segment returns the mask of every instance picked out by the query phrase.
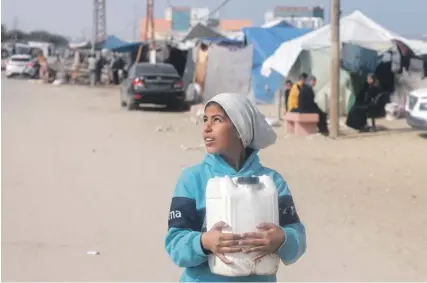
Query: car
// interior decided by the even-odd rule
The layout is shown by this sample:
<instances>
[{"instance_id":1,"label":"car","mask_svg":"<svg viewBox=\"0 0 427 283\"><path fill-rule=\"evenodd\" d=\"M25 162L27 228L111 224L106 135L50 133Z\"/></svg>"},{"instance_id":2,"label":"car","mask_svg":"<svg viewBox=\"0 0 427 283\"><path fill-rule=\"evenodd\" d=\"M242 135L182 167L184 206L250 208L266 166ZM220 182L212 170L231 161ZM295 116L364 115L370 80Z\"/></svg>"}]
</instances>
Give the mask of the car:
<instances>
[{"instance_id":1,"label":"car","mask_svg":"<svg viewBox=\"0 0 427 283\"><path fill-rule=\"evenodd\" d=\"M31 62L32 57L29 55L12 55L8 60L6 64L6 68L5 73L7 78L9 78L13 76L17 76L28 75L26 72L28 64L32 63Z\"/></svg>"},{"instance_id":2,"label":"car","mask_svg":"<svg viewBox=\"0 0 427 283\"><path fill-rule=\"evenodd\" d=\"M173 65L165 63L158 63L154 64L148 63L136 63L130 68L126 77L120 85L120 98L122 107L127 107L128 110L134 110L141 104L146 104L165 105L170 108L186 108L184 85L179 74Z\"/></svg>"},{"instance_id":3,"label":"car","mask_svg":"<svg viewBox=\"0 0 427 283\"><path fill-rule=\"evenodd\" d=\"M427 131L427 88L423 88L421 89L417 89L410 92L406 100L405 107L406 122L414 129L420 130Z\"/></svg>"}]
</instances>

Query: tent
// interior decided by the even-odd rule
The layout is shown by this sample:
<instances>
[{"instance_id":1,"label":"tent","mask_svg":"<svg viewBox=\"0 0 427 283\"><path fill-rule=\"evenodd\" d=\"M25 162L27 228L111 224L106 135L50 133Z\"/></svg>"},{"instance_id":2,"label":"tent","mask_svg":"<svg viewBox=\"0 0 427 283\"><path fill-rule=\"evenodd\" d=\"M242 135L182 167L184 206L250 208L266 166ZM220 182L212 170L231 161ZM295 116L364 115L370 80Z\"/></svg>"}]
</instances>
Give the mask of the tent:
<instances>
[{"instance_id":1,"label":"tent","mask_svg":"<svg viewBox=\"0 0 427 283\"><path fill-rule=\"evenodd\" d=\"M199 23L193 27L184 38L183 41L191 40L195 39L204 38L222 38L226 37L224 36L220 33L200 23Z\"/></svg>"},{"instance_id":2,"label":"tent","mask_svg":"<svg viewBox=\"0 0 427 283\"><path fill-rule=\"evenodd\" d=\"M330 24L326 26L284 43L264 62L260 72L267 77L277 71L281 76L292 79L296 79L301 72L311 73L317 77L317 84L315 89L316 95L316 100L321 108L327 110L329 105L330 83L330 41L331 33ZM411 42L404 38L382 27L366 16L359 11L356 11L345 17L341 18L340 23L340 38L343 43L350 43L382 53L392 47L395 39L399 40L411 47ZM355 87L359 82L360 78L356 77L348 71L341 69L340 78L340 100L342 107L342 114L346 113L345 106L349 100L350 96L358 91Z\"/></svg>"},{"instance_id":3,"label":"tent","mask_svg":"<svg viewBox=\"0 0 427 283\"><path fill-rule=\"evenodd\" d=\"M137 50L142 43L143 45L143 42L131 42L123 41L119 38L118 37L113 35L109 35L105 41L104 44L104 49L108 49L115 52L131 52Z\"/></svg>"},{"instance_id":4,"label":"tent","mask_svg":"<svg viewBox=\"0 0 427 283\"><path fill-rule=\"evenodd\" d=\"M294 26L285 20L283 19L277 19L270 21L261 26L263 28L281 27L288 28L294 28Z\"/></svg>"},{"instance_id":5,"label":"tent","mask_svg":"<svg viewBox=\"0 0 427 283\"><path fill-rule=\"evenodd\" d=\"M308 33L311 29L301 29L290 27L285 28L283 27L273 27L269 28L257 27L251 27L242 29L248 45L253 45L254 49L252 63L252 88L255 98L258 103L273 103L274 101L276 91L283 83L283 78L278 72L272 72L270 76L266 77L261 74L261 69L263 62L277 50L283 42L293 39Z\"/></svg>"},{"instance_id":6,"label":"tent","mask_svg":"<svg viewBox=\"0 0 427 283\"><path fill-rule=\"evenodd\" d=\"M397 38L411 47L410 42L406 39L382 27L359 11L356 11L340 20L340 38L342 42L347 42L355 44L382 52L388 50L392 45L392 40ZM326 25L303 36L287 42L283 43L277 51L264 62L262 69L262 74L267 75L273 69L286 77L300 54L304 50L312 50L330 47L331 30L330 25Z\"/></svg>"}]
</instances>

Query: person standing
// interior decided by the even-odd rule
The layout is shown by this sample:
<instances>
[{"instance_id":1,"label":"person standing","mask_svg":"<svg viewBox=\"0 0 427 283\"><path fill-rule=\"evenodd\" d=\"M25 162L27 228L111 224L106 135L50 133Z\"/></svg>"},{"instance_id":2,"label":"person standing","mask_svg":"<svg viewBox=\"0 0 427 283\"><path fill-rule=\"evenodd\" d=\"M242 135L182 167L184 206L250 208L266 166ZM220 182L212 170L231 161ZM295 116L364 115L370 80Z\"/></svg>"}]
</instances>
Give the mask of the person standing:
<instances>
[{"instance_id":1,"label":"person standing","mask_svg":"<svg viewBox=\"0 0 427 283\"><path fill-rule=\"evenodd\" d=\"M245 253L256 252L257 256L253 258L254 262L265 256L277 254L285 265L294 264L306 251L306 236L305 229L298 215L291 192L284 178L277 172L262 165L258 155L259 150L269 147L276 142L277 136L271 126L266 122L265 117L252 103L246 95L234 93L221 93L212 98L205 106L204 111L202 135L204 140L207 153L203 161L199 164L185 169L178 180L171 202L168 223L168 230L165 240L165 248L171 259L178 266L184 268L179 282L277 282L277 275L255 275L236 277L230 277L222 276L212 273L208 264L208 255L213 254L220 260L226 264L234 264L223 254L244 252ZM221 233L228 225L222 221L217 223L207 232L204 223L206 205L205 200L206 185L210 178L225 176L253 176L270 175L274 181L277 189L279 208L279 225L271 223L261 223L256 231L241 234ZM175 216L175 212L179 212L179 217Z\"/></svg>"},{"instance_id":2,"label":"person standing","mask_svg":"<svg viewBox=\"0 0 427 283\"><path fill-rule=\"evenodd\" d=\"M96 83L96 73L95 75L96 67L96 61L95 54L90 54L88 60L88 66L90 79L90 83L91 87L94 87Z\"/></svg>"}]
</instances>

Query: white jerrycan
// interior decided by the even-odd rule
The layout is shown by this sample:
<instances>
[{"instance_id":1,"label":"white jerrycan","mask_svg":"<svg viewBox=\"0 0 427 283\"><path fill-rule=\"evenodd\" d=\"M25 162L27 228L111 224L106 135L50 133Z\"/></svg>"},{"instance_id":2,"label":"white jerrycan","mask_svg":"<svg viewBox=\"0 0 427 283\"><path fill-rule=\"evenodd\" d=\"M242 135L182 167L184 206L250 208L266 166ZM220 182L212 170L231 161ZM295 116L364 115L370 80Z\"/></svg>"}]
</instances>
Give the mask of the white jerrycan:
<instances>
[{"instance_id":1,"label":"white jerrycan","mask_svg":"<svg viewBox=\"0 0 427 283\"><path fill-rule=\"evenodd\" d=\"M216 222L223 221L231 227L221 232L227 233L241 234L247 232L258 232L257 226L264 222L279 225L278 194L274 182L270 176L263 175L258 177L239 177L231 178L226 176L213 178L208 181L206 191L206 225L208 232ZM225 264L213 254L209 255L208 262L212 273L230 277L256 275L271 275L276 273L278 269L280 261L279 257L274 254L266 256L256 262L253 260L259 253L235 253L225 254L225 257L233 262L232 264Z\"/></svg>"}]
</instances>

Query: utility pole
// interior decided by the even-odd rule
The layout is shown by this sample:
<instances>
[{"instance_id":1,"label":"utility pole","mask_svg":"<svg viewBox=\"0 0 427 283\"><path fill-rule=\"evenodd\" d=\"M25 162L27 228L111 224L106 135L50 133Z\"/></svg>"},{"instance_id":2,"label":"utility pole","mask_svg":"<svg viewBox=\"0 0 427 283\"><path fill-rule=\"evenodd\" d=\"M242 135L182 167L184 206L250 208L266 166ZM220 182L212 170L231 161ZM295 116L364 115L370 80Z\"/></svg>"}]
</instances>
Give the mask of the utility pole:
<instances>
[{"instance_id":1,"label":"utility pole","mask_svg":"<svg viewBox=\"0 0 427 283\"><path fill-rule=\"evenodd\" d=\"M133 41L134 43L137 39L137 32L138 26L137 28L138 16L138 8L136 4L134 6L134 11L133 28L132 26L133 34Z\"/></svg>"},{"instance_id":2,"label":"utility pole","mask_svg":"<svg viewBox=\"0 0 427 283\"><path fill-rule=\"evenodd\" d=\"M18 41L18 18L19 17L15 16L13 22L12 29L14 33L13 35L13 39L15 43Z\"/></svg>"},{"instance_id":3,"label":"utility pole","mask_svg":"<svg viewBox=\"0 0 427 283\"><path fill-rule=\"evenodd\" d=\"M93 5L92 10L93 14L92 31L92 50L94 53L96 43L105 40L107 36L106 25L106 0L93 0L92 3Z\"/></svg>"},{"instance_id":4,"label":"utility pole","mask_svg":"<svg viewBox=\"0 0 427 283\"><path fill-rule=\"evenodd\" d=\"M339 76L340 72L340 25L339 27L340 19L340 0L331 0L331 68L330 72L331 78L331 85L330 89L331 93L330 98L330 110L331 130L330 132L331 138L337 138L339 134L339 100L340 80Z\"/></svg>"},{"instance_id":5,"label":"utility pole","mask_svg":"<svg viewBox=\"0 0 427 283\"><path fill-rule=\"evenodd\" d=\"M147 0L146 15L146 21L144 35L145 39L150 41L150 46L148 55L149 57L149 62L151 63L155 63L156 59L155 33L154 16L154 0ZM138 51L137 58L137 62L139 62L143 46L141 45Z\"/></svg>"}]
</instances>

